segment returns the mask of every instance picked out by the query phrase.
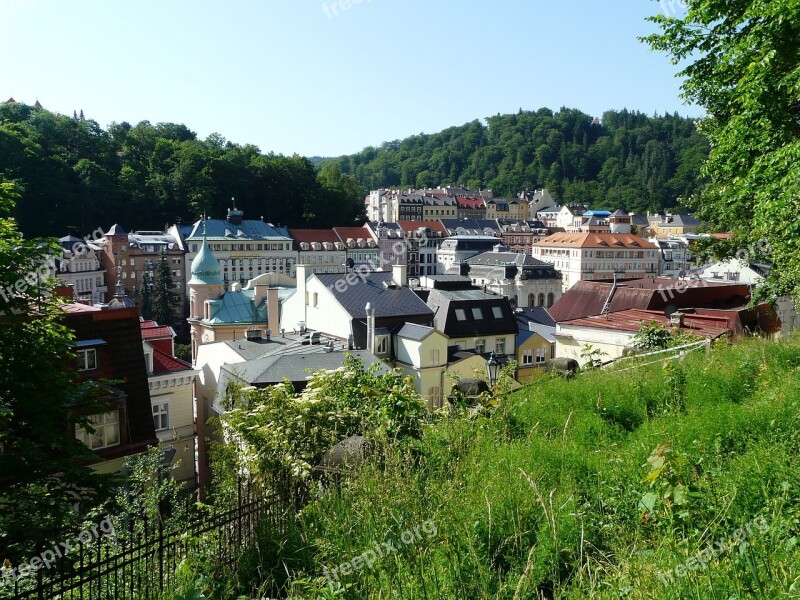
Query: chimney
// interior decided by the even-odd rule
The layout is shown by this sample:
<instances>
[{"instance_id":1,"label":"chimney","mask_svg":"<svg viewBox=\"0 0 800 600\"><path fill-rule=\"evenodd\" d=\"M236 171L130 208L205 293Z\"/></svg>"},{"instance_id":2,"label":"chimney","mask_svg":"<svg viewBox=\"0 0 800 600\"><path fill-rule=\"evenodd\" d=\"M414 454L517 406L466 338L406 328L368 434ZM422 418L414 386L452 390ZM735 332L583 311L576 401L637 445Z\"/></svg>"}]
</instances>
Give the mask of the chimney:
<instances>
[{"instance_id":1,"label":"chimney","mask_svg":"<svg viewBox=\"0 0 800 600\"><path fill-rule=\"evenodd\" d=\"M308 269L307 265L298 263L295 268L296 270L296 293L303 307L301 319L305 323L307 320L307 313L308 301L306 297L307 291L307 285Z\"/></svg>"},{"instance_id":2,"label":"chimney","mask_svg":"<svg viewBox=\"0 0 800 600\"><path fill-rule=\"evenodd\" d=\"M400 264L392 265L392 278L395 283L399 286L406 286L408 282L408 269L407 265Z\"/></svg>"},{"instance_id":3,"label":"chimney","mask_svg":"<svg viewBox=\"0 0 800 600\"><path fill-rule=\"evenodd\" d=\"M278 288L272 287L268 287L266 291L268 318L268 327L270 332L280 330L280 311L279 292Z\"/></svg>"},{"instance_id":4,"label":"chimney","mask_svg":"<svg viewBox=\"0 0 800 600\"><path fill-rule=\"evenodd\" d=\"M375 310L371 302L368 302L365 308L367 316L367 341L366 345L368 351L374 353L375 329Z\"/></svg>"},{"instance_id":5,"label":"chimney","mask_svg":"<svg viewBox=\"0 0 800 600\"><path fill-rule=\"evenodd\" d=\"M669 317L669 321L671 325L678 327L678 328L683 327L684 323L684 314L678 311L672 313Z\"/></svg>"}]
</instances>

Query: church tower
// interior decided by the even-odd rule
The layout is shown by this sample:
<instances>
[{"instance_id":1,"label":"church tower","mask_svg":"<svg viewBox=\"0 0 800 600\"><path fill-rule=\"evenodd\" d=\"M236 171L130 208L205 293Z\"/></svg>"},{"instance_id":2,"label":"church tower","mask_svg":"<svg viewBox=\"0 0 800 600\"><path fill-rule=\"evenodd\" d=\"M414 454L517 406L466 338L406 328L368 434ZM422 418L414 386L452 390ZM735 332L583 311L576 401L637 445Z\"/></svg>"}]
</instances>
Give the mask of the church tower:
<instances>
[{"instance_id":1,"label":"church tower","mask_svg":"<svg viewBox=\"0 0 800 600\"><path fill-rule=\"evenodd\" d=\"M191 327L192 349L192 361L196 359L197 349L203 342L202 337L203 327L198 322L209 318L207 301L220 299L224 292L224 286L221 276L219 263L209 247L205 235L205 223L202 248L192 262L191 267L191 278L187 283L189 290L189 322Z\"/></svg>"}]
</instances>

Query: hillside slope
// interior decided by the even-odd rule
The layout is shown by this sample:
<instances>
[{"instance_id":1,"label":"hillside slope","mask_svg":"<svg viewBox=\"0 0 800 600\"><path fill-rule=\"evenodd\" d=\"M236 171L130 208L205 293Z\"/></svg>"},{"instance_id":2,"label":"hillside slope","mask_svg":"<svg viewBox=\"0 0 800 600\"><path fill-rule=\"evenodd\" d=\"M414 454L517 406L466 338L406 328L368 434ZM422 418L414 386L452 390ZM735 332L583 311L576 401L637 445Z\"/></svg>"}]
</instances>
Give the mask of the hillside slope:
<instances>
[{"instance_id":1,"label":"hillside slope","mask_svg":"<svg viewBox=\"0 0 800 600\"><path fill-rule=\"evenodd\" d=\"M550 188L565 202L583 202L613 210L619 207L640 212L675 207L679 197L687 197L699 190L698 172L708 153L708 142L697 130L692 120L675 115L649 116L628 110L606 112L599 123L593 123L593 117L573 108L556 111L543 109L489 117L484 124L477 120L430 135L423 134L365 149L359 153L325 161L354 176L368 189L396 186L422 188L459 184L474 188L491 188L497 196L511 196L526 188Z\"/></svg>"}]
</instances>

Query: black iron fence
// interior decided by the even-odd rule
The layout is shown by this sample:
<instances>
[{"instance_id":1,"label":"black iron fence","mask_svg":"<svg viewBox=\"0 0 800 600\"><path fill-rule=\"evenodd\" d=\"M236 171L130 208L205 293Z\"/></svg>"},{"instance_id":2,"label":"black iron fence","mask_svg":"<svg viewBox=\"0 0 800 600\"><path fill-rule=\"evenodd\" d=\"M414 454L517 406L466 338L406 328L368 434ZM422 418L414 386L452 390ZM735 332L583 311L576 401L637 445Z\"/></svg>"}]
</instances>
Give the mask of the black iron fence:
<instances>
[{"instance_id":1,"label":"black iron fence","mask_svg":"<svg viewBox=\"0 0 800 600\"><path fill-rule=\"evenodd\" d=\"M48 568L42 565L26 578L7 577L0 581L0 599L21 600L47 599L78 600L129 599L134 600L166 597L174 586L179 566L186 558L197 558L198 551L204 553L216 567L235 571L243 552L253 545L260 527L268 526L278 531L285 531L286 517L294 503L288 482L272 482L268 485L240 481L231 508L192 509L183 528L166 530L161 522L153 524L144 519L127 531L101 537L85 544L78 539L68 554L51 563Z\"/></svg>"}]
</instances>

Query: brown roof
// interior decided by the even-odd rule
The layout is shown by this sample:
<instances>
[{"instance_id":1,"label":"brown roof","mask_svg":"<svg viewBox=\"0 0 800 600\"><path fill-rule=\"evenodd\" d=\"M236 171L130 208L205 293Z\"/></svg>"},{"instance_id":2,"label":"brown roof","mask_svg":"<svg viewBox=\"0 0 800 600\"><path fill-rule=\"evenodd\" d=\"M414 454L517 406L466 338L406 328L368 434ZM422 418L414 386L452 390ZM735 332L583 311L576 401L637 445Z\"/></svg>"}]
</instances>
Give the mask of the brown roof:
<instances>
[{"instance_id":1,"label":"brown roof","mask_svg":"<svg viewBox=\"0 0 800 600\"><path fill-rule=\"evenodd\" d=\"M582 248L607 248L611 249L618 248L653 249L658 247L633 234L603 233L568 233L556 233L547 237L534 242L534 245L545 247Z\"/></svg>"},{"instance_id":2,"label":"brown roof","mask_svg":"<svg viewBox=\"0 0 800 600\"><path fill-rule=\"evenodd\" d=\"M361 238L366 240L372 238L371 230L363 226L361 227L334 227L333 230L337 235L341 242L345 242L349 239L357 239Z\"/></svg>"},{"instance_id":3,"label":"brown roof","mask_svg":"<svg viewBox=\"0 0 800 600\"><path fill-rule=\"evenodd\" d=\"M316 242L330 242L335 243L340 241L333 229L289 229L290 235L296 242L305 242L309 243Z\"/></svg>"},{"instance_id":4,"label":"brown roof","mask_svg":"<svg viewBox=\"0 0 800 600\"><path fill-rule=\"evenodd\" d=\"M664 325L669 324L669 319L660 311L654 311L635 309L630 309L603 315L596 315L567 321L558 324L565 326L576 326L630 332L638 332L643 323L655 322ZM715 337L721 334L736 329L737 315L724 314L714 315L686 314L680 330L704 337Z\"/></svg>"},{"instance_id":5,"label":"brown roof","mask_svg":"<svg viewBox=\"0 0 800 600\"><path fill-rule=\"evenodd\" d=\"M600 314L613 288L609 312L617 312L632 309L663 311L668 305L677 308L738 308L748 303L750 295L749 285L735 283L700 281L679 281L666 278L639 279L618 283L615 290L612 283L593 281L579 281L560 297L549 311L557 323Z\"/></svg>"}]
</instances>

